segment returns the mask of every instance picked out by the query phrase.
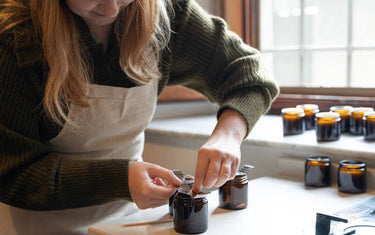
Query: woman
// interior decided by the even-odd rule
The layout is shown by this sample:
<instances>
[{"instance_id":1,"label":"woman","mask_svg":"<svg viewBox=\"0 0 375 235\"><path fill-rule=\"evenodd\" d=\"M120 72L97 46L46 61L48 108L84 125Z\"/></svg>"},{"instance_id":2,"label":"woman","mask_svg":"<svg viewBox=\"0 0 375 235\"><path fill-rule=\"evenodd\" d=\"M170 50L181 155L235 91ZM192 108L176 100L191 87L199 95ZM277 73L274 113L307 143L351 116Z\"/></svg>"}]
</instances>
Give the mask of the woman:
<instances>
[{"instance_id":1,"label":"woman","mask_svg":"<svg viewBox=\"0 0 375 235\"><path fill-rule=\"evenodd\" d=\"M181 183L170 170L141 161L144 139L144 131L151 119L155 109L157 96L165 86L181 84L204 94L209 101L219 104L218 122L211 136L199 150L193 190L197 192L203 187L221 186L226 180L234 177L240 163L240 145L261 115L265 113L278 93L278 88L261 63L259 53L254 49L246 45L234 34L227 30L225 23L220 19L208 15L192 0L62 0L2 0L0 7L0 207L0 234L85 234L89 225L131 213L134 209L132 200L138 208L143 209L163 205Z\"/></svg>"}]
</instances>

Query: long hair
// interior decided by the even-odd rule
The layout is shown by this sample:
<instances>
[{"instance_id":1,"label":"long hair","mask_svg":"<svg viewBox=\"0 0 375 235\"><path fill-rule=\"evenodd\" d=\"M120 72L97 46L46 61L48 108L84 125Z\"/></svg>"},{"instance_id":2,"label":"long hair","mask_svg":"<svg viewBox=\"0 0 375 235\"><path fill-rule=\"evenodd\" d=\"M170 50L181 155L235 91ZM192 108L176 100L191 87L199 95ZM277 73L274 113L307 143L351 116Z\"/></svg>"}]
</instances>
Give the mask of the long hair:
<instances>
[{"instance_id":1,"label":"long hair","mask_svg":"<svg viewBox=\"0 0 375 235\"><path fill-rule=\"evenodd\" d=\"M91 68L85 56L86 52L81 45L79 32L74 22L73 14L67 6L64 0L30 0L23 3L19 0L3 0L0 4L0 34L28 20L32 20L35 32L42 41L43 51L49 70L43 102L43 106L46 113L52 120L61 125L65 122L73 123L66 114L71 104L87 106L86 94L88 85L91 79ZM119 36L120 52L119 64L128 77L138 84L144 84L161 76L158 67L161 50L167 46L170 34L170 23L168 15L168 10L170 6L170 0L135 0L121 11L114 24L115 33Z\"/></svg>"}]
</instances>

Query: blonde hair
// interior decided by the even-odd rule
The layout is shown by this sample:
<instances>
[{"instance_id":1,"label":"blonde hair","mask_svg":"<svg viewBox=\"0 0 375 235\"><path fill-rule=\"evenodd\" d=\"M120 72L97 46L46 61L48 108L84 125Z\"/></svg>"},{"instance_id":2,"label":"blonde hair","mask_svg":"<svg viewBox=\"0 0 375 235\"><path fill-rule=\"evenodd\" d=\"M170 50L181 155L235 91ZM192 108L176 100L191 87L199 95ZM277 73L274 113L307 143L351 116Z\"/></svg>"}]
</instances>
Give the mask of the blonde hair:
<instances>
[{"instance_id":1,"label":"blonde hair","mask_svg":"<svg viewBox=\"0 0 375 235\"><path fill-rule=\"evenodd\" d=\"M17 0L4 0L0 5L0 34L18 25L23 22L31 19L36 30L36 35L42 39L43 52L49 67L49 71L43 103L44 110L48 116L57 123L62 125L64 121L74 124L66 114L71 104L87 106L86 97L87 87L91 78L90 66L85 58L86 52L80 44L80 35L74 22L73 15L64 0L29 0L29 7ZM120 56L119 63L123 71L137 84L146 84L152 79L160 77L158 65L161 51L167 46L170 34L170 24L168 14L170 0L135 0L124 8L113 25L120 44Z\"/></svg>"}]
</instances>

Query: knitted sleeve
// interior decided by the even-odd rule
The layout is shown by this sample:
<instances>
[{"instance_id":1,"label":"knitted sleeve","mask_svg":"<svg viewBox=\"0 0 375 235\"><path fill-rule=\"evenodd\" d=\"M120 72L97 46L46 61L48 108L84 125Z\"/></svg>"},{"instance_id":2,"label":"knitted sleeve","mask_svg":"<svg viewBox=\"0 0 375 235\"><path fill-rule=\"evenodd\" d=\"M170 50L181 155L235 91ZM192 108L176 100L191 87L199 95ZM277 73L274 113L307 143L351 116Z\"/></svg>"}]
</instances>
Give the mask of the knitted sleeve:
<instances>
[{"instance_id":1,"label":"knitted sleeve","mask_svg":"<svg viewBox=\"0 0 375 235\"><path fill-rule=\"evenodd\" d=\"M58 157L49 151L46 144L42 143L40 134L40 103L35 86L30 80L30 74L26 73L24 69L19 67L16 54L13 48L8 45L12 45L13 39L2 35L0 39L0 201L16 207L35 210L50 210L80 207L101 204L115 199L130 199L130 194L128 188L128 161L122 160L68 160Z\"/></svg>"},{"instance_id":2,"label":"knitted sleeve","mask_svg":"<svg viewBox=\"0 0 375 235\"><path fill-rule=\"evenodd\" d=\"M247 45L234 33L228 30L226 23L220 18L208 15L194 0L178 0L174 8L175 10L175 17L173 21L173 29L171 45L170 73L168 83L170 85L175 85L179 84L193 89L203 94L209 101L219 104L220 108L218 117L224 109L229 108L233 109L240 113L246 120L249 133L256 122L261 115L268 111L271 103L280 92L273 78L267 71L262 62L260 53L255 49Z\"/></svg>"}]
</instances>

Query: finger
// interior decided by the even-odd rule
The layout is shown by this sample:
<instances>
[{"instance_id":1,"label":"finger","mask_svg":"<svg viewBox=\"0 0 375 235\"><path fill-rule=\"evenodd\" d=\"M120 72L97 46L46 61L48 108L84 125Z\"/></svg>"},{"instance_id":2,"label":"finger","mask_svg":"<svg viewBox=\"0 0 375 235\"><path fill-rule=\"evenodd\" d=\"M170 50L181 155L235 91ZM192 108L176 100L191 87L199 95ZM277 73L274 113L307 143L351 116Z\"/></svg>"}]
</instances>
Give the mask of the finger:
<instances>
[{"instance_id":1,"label":"finger","mask_svg":"<svg viewBox=\"0 0 375 235\"><path fill-rule=\"evenodd\" d=\"M215 182L215 187L220 187L222 185L230 178L231 174L232 165L232 161L228 159L225 159L222 163L221 165L219 178L218 179L216 183Z\"/></svg>"},{"instance_id":2,"label":"finger","mask_svg":"<svg viewBox=\"0 0 375 235\"><path fill-rule=\"evenodd\" d=\"M199 151L198 156L198 160L196 165L196 169L195 173L194 182L192 189L193 192L200 192L204 180L206 175L207 169L209 165L209 158L205 155L204 151Z\"/></svg>"},{"instance_id":3,"label":"finger","mask_svg":"<svg viewBox=\"0 0 375 235\"><path fill-rule=\"evenodd\" d=\"M205 179L203 183L204 187L209 188L211 188L217 181L219 177L220 172L221 162L218 157L218 160L211 160L206 174Z\"/></svg>"},{"instance_id":4,"label":"finger","mask_svg":"<svg viewBox=\"0 0 375 235\"><path fill-rule=\"evenodd\" d=\"M149 186L150 194L149 192L150 197L157 199L167 200L175 191L176 189L176 187L169 187L159 186L153 183L152 182Z\"/></svg>"},{"instance_id":5,"label":"finger","mask_svg":"<svg viewBox=\"0 0 375 235\"><path fill-rule=\"evenodd\" d=\"M167 169L159 166L154 166L150 168L148 172L149 172L150 177L153 178L159 177L160 178L168 183L168 185L172 185L177 186L181 185L181 181L173 172L173 171Z\"/></svg>"},{"instance_id":6,"label":"finger","mask_svg":"<svg viewBox=\"0 0 375 235\"><path fill-rule=\"evenodd\" d=\"M155 177L153 180L153 183L159 186L167 187L165 186L167 186L165 182L159 177Z\"/></svg>"},{"instance_id":7,"label":"finger","mask_svg":"<svg viewBox=\"0 0 375 235\"><path fill-rule=\"evenodd\" d=\"M231 178L232 179L234 178L236 174L239 169L240 161L238 158L234 158L236 159L232 162Z\"/></svg>"},{"instance_id":8,"label":"finger","mask_svg":"<svg viewBox=\"0 0 375 235\"><path fill-rule=\"evenodd\" d=\"M233 162L232 162L231 166L231 170L230 179L233 179L235 176L237 172L237 168L239 168L235 166L237 165L235 161Z\"/></svg>"}]
</instances>

